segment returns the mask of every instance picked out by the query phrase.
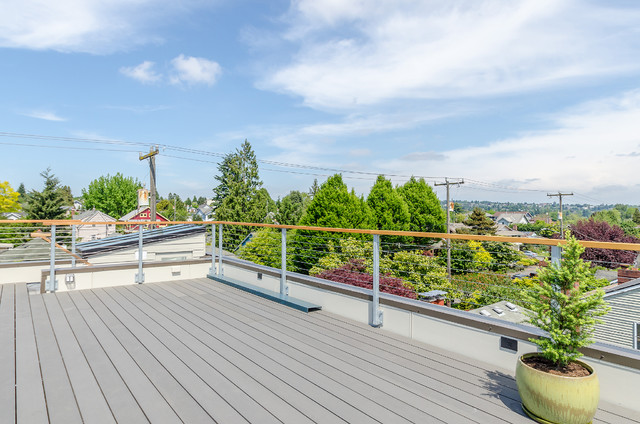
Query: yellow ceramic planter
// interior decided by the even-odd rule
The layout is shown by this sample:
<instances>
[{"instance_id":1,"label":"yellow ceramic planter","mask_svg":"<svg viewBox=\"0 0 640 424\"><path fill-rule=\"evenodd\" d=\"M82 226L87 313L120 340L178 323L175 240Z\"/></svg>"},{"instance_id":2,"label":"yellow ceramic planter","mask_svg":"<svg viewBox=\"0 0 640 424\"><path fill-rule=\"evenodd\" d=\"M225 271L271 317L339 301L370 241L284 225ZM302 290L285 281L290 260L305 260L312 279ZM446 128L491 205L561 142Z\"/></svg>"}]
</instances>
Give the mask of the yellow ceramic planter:
<instances>
[{"instance_id":1,"label":"yellow ceramic planter","mask_svg":"<svg viewBox=\"0 0 640 424\"><path fill-rule=\"evenodd\" d=\"M517 362L516 371L516 382L525 412L532 418L541 423L586 424L591 422L596 412L599 400L599 383L595 370L584 362L576 361L592 372L589 376L581 377L565 377L551 374L534 369L524 364L521 359L538 354L536 353L522 355Z\"/></svg>"}]
</instances>

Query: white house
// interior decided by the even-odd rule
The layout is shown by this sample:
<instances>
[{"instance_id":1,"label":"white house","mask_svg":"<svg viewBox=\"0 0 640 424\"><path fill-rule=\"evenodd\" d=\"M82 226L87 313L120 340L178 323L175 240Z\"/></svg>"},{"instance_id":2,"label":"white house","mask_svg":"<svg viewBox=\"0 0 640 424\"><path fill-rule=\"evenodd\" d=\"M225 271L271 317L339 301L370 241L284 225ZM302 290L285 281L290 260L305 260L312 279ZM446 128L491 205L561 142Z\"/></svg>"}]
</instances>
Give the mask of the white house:
<instances>
[{"instance_id":1,"label":"white house","mask_svg":"<svg viewBox=\"0 0 640 424\"><path fill-rule=\"evenodd\" d=\"M78 225L77 230L77 236L82 241L96 240L111 236L116 233L116 226L108 224L92 224L92 222L116 222L116 219L100 211L93 209L84 212L73 218L88 223L85 225Z\"/></svg>"}]
</instances>

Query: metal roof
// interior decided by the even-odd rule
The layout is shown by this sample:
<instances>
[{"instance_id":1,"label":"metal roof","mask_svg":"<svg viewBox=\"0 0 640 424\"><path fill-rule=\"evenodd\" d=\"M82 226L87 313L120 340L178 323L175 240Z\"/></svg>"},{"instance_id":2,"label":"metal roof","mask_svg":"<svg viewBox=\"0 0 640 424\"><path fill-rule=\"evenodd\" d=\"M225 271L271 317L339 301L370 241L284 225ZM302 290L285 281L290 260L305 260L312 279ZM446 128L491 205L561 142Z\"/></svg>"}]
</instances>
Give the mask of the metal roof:
<instances>
[{"instance_id":1,"label":"metal roof","mask_svg":"<svg viewBox=\"0 0 640 424\"><path fill-rule=\"evenodd\" d=\"M81 257L85 258L99 254L133 247L137 246L139 242L139 235L138 232L135 233L123 235L118 235L101 239L79 243L76 246L76 251ZM201 225L180 224L157 229L143 231L143 241L145 244L154 243L185 237L206 232L206 228Z\"/></svg>"}]
</instances>

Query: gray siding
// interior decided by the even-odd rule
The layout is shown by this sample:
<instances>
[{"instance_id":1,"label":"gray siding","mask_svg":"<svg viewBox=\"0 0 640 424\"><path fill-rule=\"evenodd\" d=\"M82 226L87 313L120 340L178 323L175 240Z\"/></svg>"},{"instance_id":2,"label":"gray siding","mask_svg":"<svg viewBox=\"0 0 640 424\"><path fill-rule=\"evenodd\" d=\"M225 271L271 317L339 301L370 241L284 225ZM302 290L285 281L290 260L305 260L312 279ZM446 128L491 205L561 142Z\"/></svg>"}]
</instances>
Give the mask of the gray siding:
<instances>
[{"instance_id":1,"label":"gray siding","mask_svg":"<svg viewBox=\"0 0 640 424\"><path fill-rule=\"evenodd\" d=\"M640 286L634 290L612 295L605 298L611 309L602 319L604 323L597 326L595 336L596 340L607 343L630 348L634 348L633 333L633 324L640 321Z\"/></svg>"}]
</instances>

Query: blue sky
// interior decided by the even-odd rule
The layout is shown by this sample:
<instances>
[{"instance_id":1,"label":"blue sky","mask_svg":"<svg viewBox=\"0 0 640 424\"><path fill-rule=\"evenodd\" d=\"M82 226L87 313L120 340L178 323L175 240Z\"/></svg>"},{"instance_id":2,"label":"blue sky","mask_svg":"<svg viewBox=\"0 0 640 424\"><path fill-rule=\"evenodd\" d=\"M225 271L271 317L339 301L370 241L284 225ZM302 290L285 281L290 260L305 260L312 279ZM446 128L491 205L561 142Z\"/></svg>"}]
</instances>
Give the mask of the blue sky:
<instances>
[{"instance_id":1,"label":"blue sky","mask_svg":"<svg viewBox=\"0 0 640 424\"><path fill-rule=\"evenodd\" d=\"M321 183L334 169L342 170L346 183L366 195L378 172L390 176L394 183L403 183L409 175L425 176L430 183L458 177L466 183L452 192L454 199L548 202L546 192L574 192L568 203L640 203L640 4L636 1L554 0L397 0L393 1L335 0L255 1L207 0L81 0L5 0L0 18L0 151L3 157L0 179L40 190L40 172L48 167L77 195L95 178L119 172L148 182L148 165L138 160L138 153L158 143L157 176L159 194L176 192L184 196L210 196L219 155L234 151L246 137L257 152L264 184L275 199L293 190L307 190L316 177Z\"/></svg>"}]
</instances>

